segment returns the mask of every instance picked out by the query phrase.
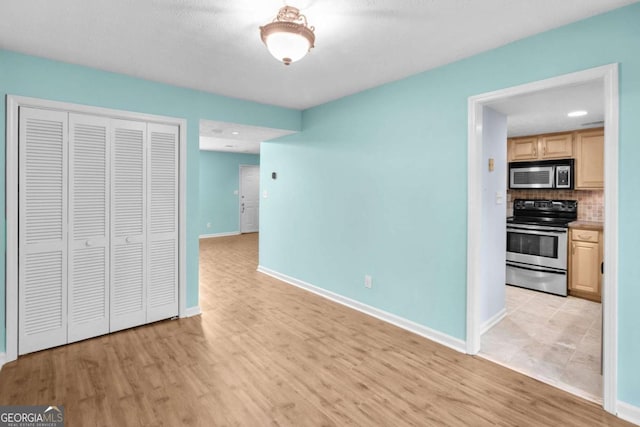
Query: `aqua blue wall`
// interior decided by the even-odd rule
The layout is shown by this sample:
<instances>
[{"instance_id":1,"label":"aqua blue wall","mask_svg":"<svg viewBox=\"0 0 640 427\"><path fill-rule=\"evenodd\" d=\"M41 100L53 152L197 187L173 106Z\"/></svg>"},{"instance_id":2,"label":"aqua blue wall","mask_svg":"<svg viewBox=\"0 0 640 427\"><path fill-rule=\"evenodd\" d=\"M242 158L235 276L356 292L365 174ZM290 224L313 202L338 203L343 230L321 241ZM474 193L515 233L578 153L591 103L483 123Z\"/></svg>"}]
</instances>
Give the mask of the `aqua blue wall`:
<instances>
[{"instance_id":1,"label":"aqua blue wall","mask_svg":"<svg viewBox=\"0 0 640 427\"><path fill-rule=\"evenodd\" d=\"M300 130L301 115L299 111L269 106L205 93L143 80L131 77L0 50L0 93L41 98L102 107L178 117L187 119L187 299L187 307L197 306L198 302L198 288L199 158L199 119L206 119L293 130ZM1 291L0 304L0 352L5 351L5 292ZM4 212L5 149L0 151L0 193L0 212ZM6 250L5 215L0 218L0 257L4 260ZM0 263L0 289L4 289L5 265ZM0 117L5 117L5 104L4 98L0 104ZM5 136L5 120L0 120L0 135Z\"/></svg>"},{"instance_id":2,"label":"aqua blue wall","mask_svg":"<svg viewBox=\"0 0 640 427\"><path fill-rule=\"evenodd\" d=\"M200 151L200 179L199 190L200 210L199 231L200 235L235 232L239 232L239 196L233 193L239 189L239 165L259 165L260 155L206 151ZM207 227L207 223L211 223L211 227Z\"/></svg>"},{"instance_id":3,"label":"aqua blue wall","mask_svg":"<svg viewBox=\"0 0 640 427\"><path fill-rule=\"evenodd\" d=\"M640 192L640 3L554 30L442 67L307 110L303 114L303 132L265 145L261 151L262 185L270 196L261 203L260 265L398 315L460 339L465 339L466 306L467 102L469 96L615 62L620 62L620 138L619 389L619 399L640 407L640 276L636 268L640 257ZM362 283L365 273L373 276L373 289L365 289ZM277 181L267 179L270 171L278 171Z\"/></svg>"}]
</instances>

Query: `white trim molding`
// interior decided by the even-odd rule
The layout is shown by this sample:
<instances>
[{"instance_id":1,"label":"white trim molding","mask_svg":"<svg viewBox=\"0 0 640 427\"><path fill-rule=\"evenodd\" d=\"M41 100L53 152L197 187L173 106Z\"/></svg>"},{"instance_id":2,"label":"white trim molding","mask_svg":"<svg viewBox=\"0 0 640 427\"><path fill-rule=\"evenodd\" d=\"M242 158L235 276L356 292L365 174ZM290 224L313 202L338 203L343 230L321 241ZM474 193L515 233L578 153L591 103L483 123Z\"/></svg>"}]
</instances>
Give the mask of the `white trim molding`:
<instances>
[{"instance_id":1,"label":"white trim molding","mask_svg":"<svg viewBox=\"0 0 640 427\"><path fill-rule=\"evenodd\" d=\"M227 232L208 234L203 234L199 236L199 239L214 238L224 237L240 235L240 231L235 231L231 232Z\"/></svg>"},{"instance_id":2,"label":"white trim molding","mask_svg":"<svg viewBox=\"0 0 640 427\"><path fill-rule=\"evenodd\" d=\"M289 284L310 292L337 303L371 316L428 339L436 342L459 352L465 353L465 345L464 341L393 314L346 297L313 285L262 266L258 266L257 271Z\"/></svg>"},{"instance_id":3,"label":"white trim molding","mask_svg":"<svg viewBox=\"0 0 640 427\"><path fill-rule=\"evenodd\" d=\"M640 426L640 407L636 406L620 401L618 401L617 408L618 413L618 417L624 420Z\"/></svg>"},{"instance_id":4,"label":"white trim molding","mask_svg":"<svg viewBox=\"0 0 640 427\"><path fill-rule=\"evenodd\" d=\"M191 317L200 315L202 313L201 310L200 306L196 306L192 307L186 308L185 315L180 317L188 318L186 317Z\"/></svg>"},{"instance_id":5,"label":"white trim molding","mask_svg":"<svg viewBox=\"0 0 640 427\"><path fill-rule=\"evenodd\" d=\"M6 353L0 353L0 370L2 369L3 365L7 362Z\"/></svg>"},{"instance_id":6,"label":"white trim molding","mask_svg":"<svg viewBox=\"0 0 640 427\"><path fill-rule=\"evenodd\" d=\"M603 406L606 411L616 414L617 405L617 362L618 344L617 317L618 295L618 186L619 107L618 64L614 63L590 69L470 97L468 101L468 166L467 237L467 324L466 351L470 354L478 354L480 347L481 327L479 317L480 293L480 255L483 249L482 232L482 111L484 106L492 102L534 92L594 81L601 80L604 87L605 135L604 149L605 177L604 268L603 283Z\"/></svg>"},{"instance_id":7,"label":"white trim molding","mask_svg":"<svg viewBox=\"0 0 640 427\"><path fill-rule=\"evenodd\" d=\"M179 238L179 269L178 273L179 299L179 317L186 317L186 290L187 286L186 261L186 191L187 123L186 119L76 104L22 96L6 95L6 157L5 162L6 184L6 264L5 277L6 353L4 361L9 362L17 359L18 355L18 207L18 115L19 107L30 107L42 109L58 110L86 114L172 125L179 126Z\"/></svg>"},{"instance_id":8,"label":"white trim molding","mask_svg":"<svg viewBox=\"0 0 640 427\"><path fill-rule=\"evenodd\" d=\"M483 323L480 328L480 334L482 335L502 320L506 315L506 308L504 308L499 311L493 316Z\"/></svg>"},{"instance_id":9,"label":"white trim molding","mask_svg":"<svg viewBox=\"0 0 640 427\"><path fill-rule=\"evenodd\" d=\"M619 240L618 217L619 196L618 192L619 150L619 71L618 64L611 64L603 71L605 98L605 150L604 157L605 179L604 198L605 202L604 245L604 272L602 282L603 333L602 337L603 353L603 382L604 410L614 413L617 401L618 355L618 245Z\"/></svg>"}]
</instances>

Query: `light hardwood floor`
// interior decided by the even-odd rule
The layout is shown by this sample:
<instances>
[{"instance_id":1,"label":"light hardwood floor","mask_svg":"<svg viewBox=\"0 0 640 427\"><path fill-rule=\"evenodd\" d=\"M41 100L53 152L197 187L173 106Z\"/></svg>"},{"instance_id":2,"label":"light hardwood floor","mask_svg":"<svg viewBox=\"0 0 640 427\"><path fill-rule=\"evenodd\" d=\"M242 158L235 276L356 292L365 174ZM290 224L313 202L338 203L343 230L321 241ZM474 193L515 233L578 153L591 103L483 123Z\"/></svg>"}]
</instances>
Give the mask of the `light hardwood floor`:
<instances>
[{"instance_id":1,"label":"light hardwood floor","mask_svg":"<svg viewBox=\"0 0 640 427\"><path fill-rule=\"evenodd\" d=\"M464 355L395 327L256 272L257 260L257 234L204 240L200 244L200 294L201 316L153 324L29 355L4 366L0 374L0 404L64 404L68 426L154 426L158 425L321 426L340 425L383 426L485 426L559 426L630 425L604 412L598 406L483 359Z\"/></svg>"}]
</instances>

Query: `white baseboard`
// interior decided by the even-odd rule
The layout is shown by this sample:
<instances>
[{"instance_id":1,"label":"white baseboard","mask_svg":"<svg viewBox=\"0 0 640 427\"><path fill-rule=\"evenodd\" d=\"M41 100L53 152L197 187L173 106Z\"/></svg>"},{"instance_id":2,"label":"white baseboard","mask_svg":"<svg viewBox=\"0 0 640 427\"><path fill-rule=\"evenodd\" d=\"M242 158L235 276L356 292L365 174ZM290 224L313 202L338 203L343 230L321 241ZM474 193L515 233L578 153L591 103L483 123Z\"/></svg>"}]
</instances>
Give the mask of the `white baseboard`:
<instances>
[{"instance_id":1,"label":"white baseboard","mask_svg":"<svg viewBox=\"0 0 640 427\"><path fill-rule=\"evenodd\" d=\"M459 339L382 310L318 287L294 278L269 269L262 266L258 266L258 271L289 284L308 291L330 300L381 320L446 346L462 353L466 352L465 342Z\"/></svg>"},{"instance_id":2,"label":"white baseboard","mask_svg":"<svg viewBox=\"0 0 640 427\"><path fill-rule=\"evenodd\" d=\"M196 316L201 314L201 310L199 306L193 306L195 307L190 307L186 308L185 313L183 317L191 317Z\"/></svg>"},{"instance_id":3,"label":"white baseboard","mask_svg":"<svg viewBox=\"0 0 640 427\"><path fill-rule=\"evenodd\" d=\"M481 325L480 334L482 335L502 320L506 315L506 308L504 308L501 310Z\"/></svg>"},{"instance_id":4,"label":"white baseboard","mask_svg":"<svg viewBox=\"0 0 640 427\"><path fill-rule=\"evenodd\" d=\"M241 235L240 231L234 231L232 232L215 233L211 234L204 234L199 236L199 239L223 237Z\"/></svg>"},{"instance_id":5,"label":"white baseboard","mask_svg":"<svg viewBox=\"0 0 640 427\"><path fill-rule=\"evenodd\" d=\"M617 406L617 412L618 417L632 423L640 426L640 407L629 404L624 402L618 401Z\"/></svg>"}]
</instances>

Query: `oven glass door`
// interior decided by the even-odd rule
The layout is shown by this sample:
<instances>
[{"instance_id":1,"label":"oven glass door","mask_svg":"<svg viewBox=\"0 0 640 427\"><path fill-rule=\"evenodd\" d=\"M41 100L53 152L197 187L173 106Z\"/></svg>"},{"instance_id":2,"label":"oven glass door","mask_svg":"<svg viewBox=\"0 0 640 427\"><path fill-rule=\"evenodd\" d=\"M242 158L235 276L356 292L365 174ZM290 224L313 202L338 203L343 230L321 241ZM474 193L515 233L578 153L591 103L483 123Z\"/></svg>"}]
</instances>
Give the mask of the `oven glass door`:
<instances>
[{"instance_id":1,"label":"oven glass door","mask_svg":"<svg viewBox=\"0 0 640 427\"><path fill-rule=\"evenodd\" d=\"M507 260L519 262L542 267L550 267L560 269L566 269L567 265L567 233L565 229L559 230L554 230L543 227L539 229L535 229L525 226L514 226L507 226Z\"/></svg>"}]
</instances>

